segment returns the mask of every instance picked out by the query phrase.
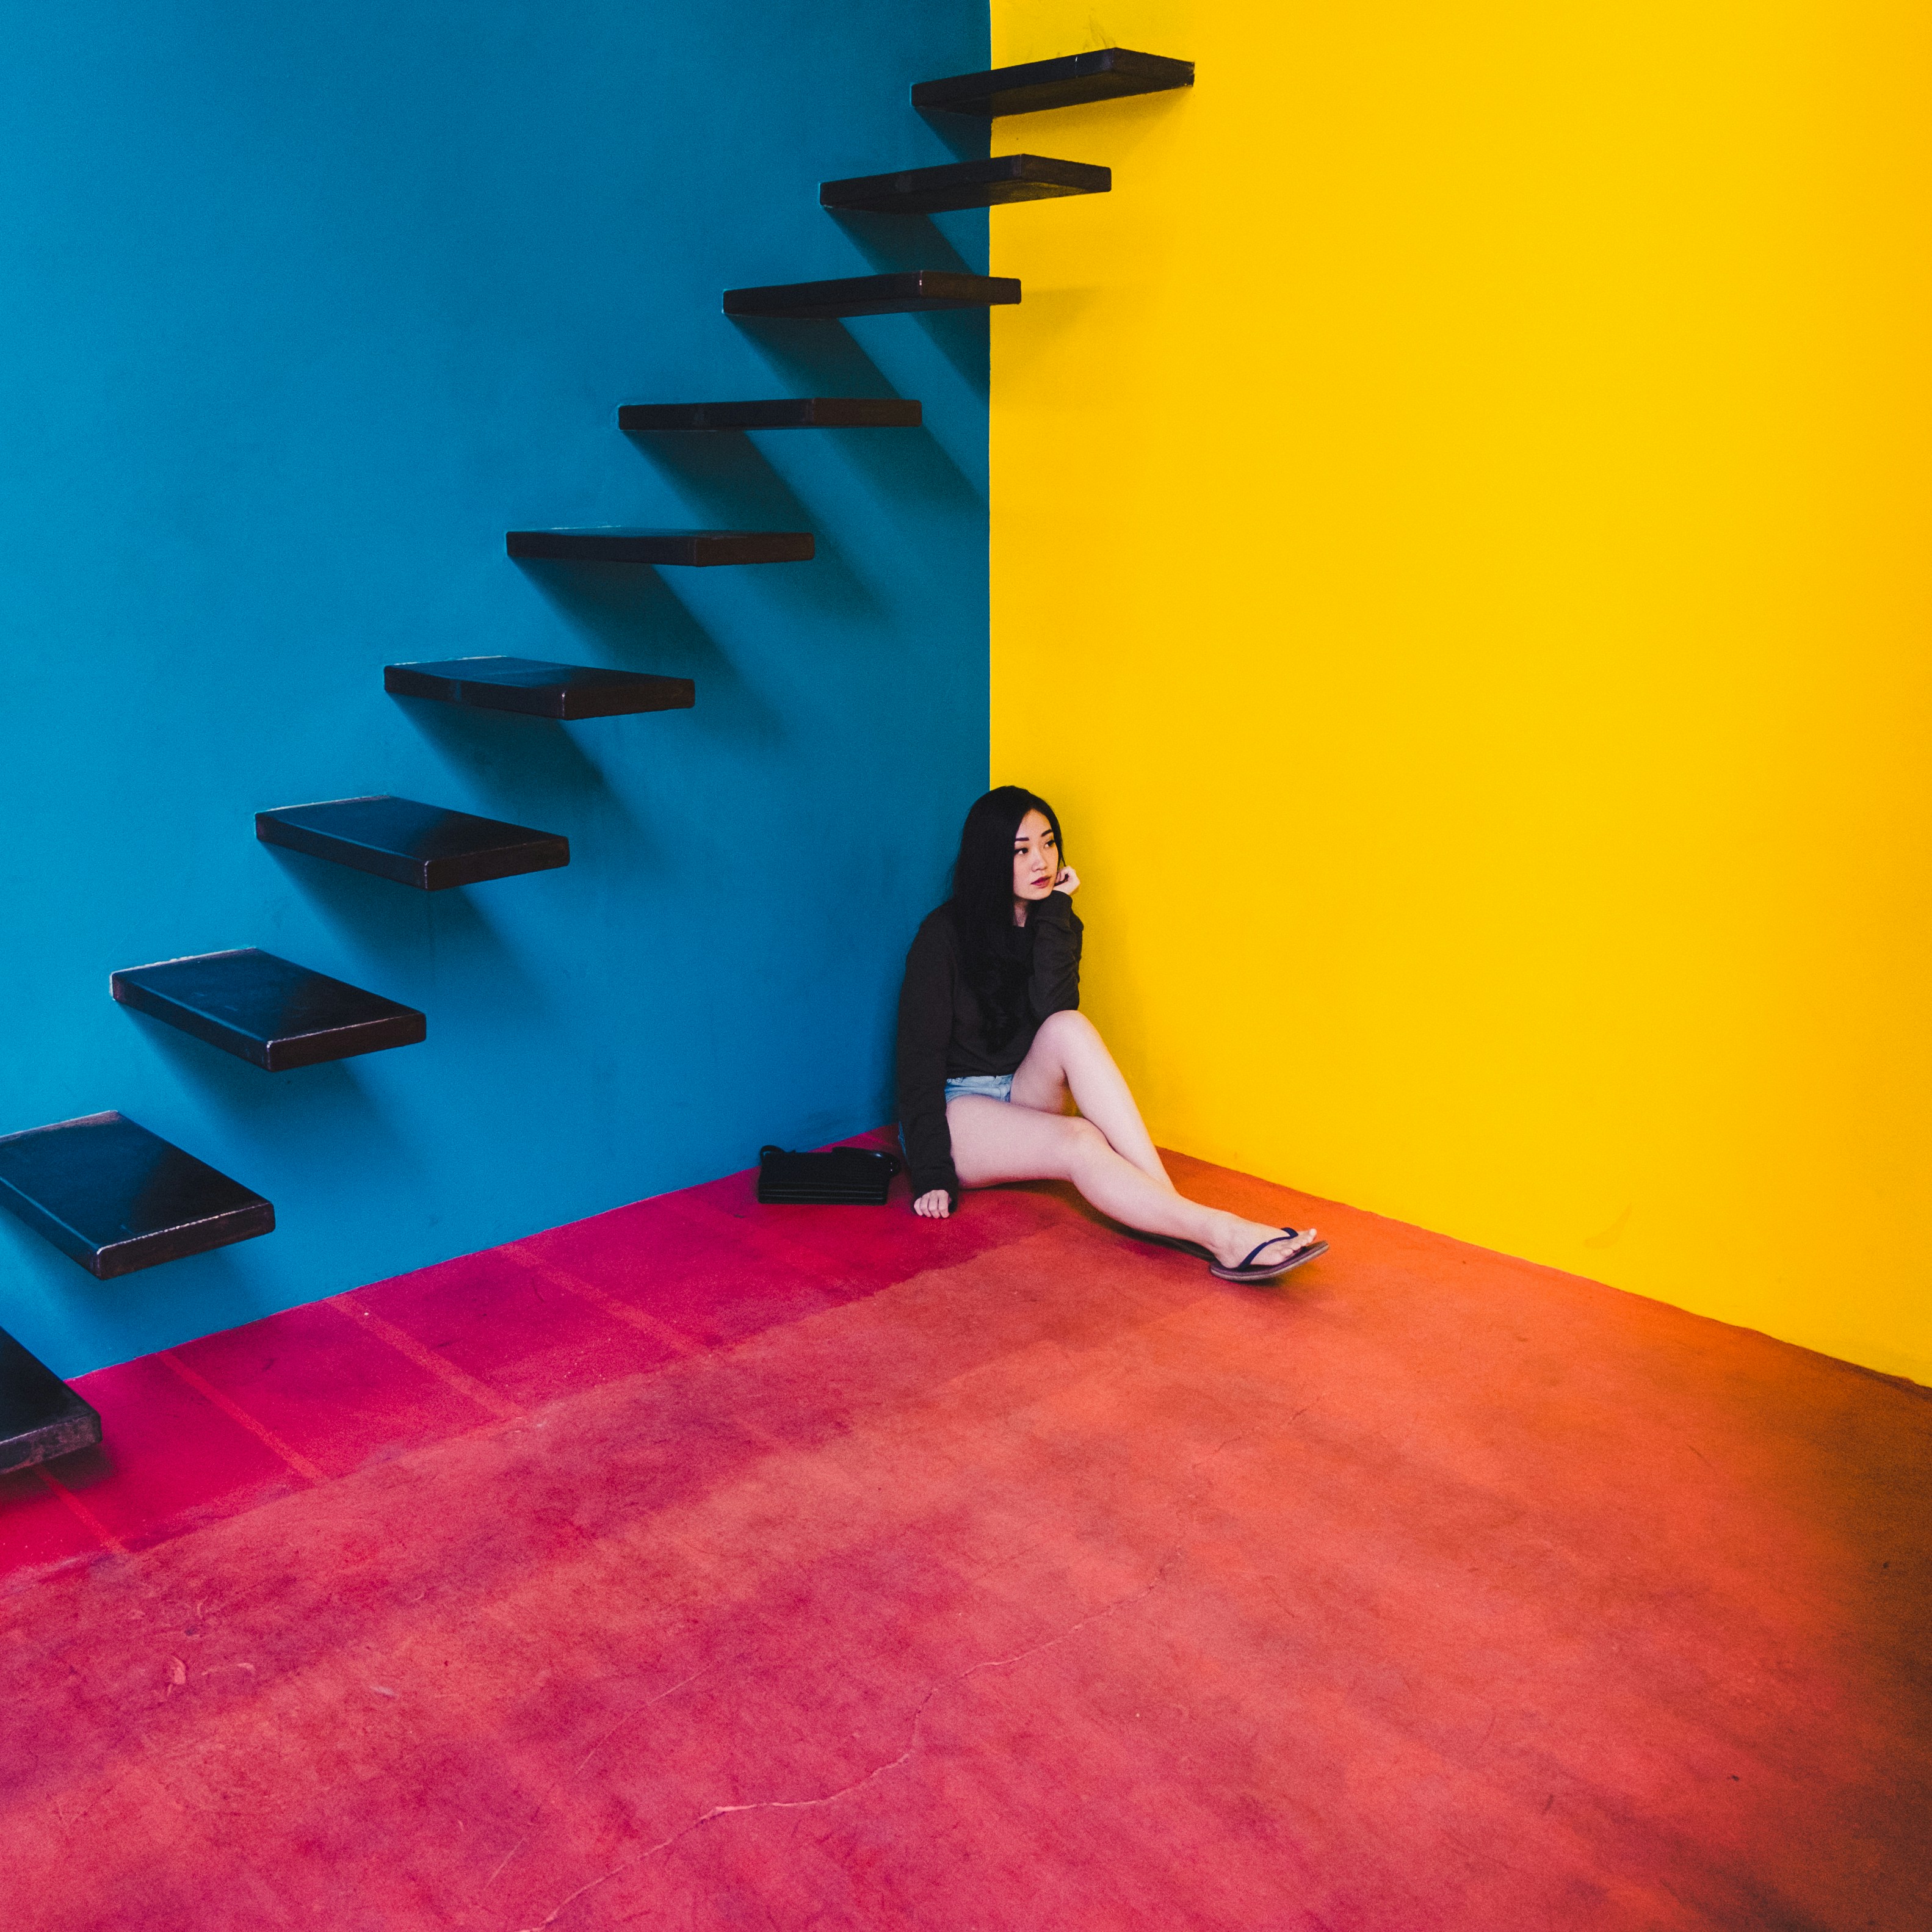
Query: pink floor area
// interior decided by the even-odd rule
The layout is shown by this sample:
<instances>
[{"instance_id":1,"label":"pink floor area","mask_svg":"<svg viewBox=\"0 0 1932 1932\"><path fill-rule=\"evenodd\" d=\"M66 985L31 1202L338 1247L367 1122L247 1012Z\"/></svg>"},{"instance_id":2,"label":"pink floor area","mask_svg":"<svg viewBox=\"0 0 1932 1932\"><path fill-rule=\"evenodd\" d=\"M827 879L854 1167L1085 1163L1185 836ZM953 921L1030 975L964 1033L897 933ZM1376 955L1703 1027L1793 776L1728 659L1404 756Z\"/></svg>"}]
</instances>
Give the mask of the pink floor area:
<instances>
[{"instance_id":1,"label":"pink floor area","mask_svg":"<svg viewBox=\"0 0 1932 1932\"><path fill-rule=\"evenodd\" d=\"M979 1194L947 1225L890 1210L759 1208L742 1175L395 1280L84 1378L109 1431L104 1452L0 1482L0 1890L8 1932L400 1928L1220 1928L1262 1932L1603 1928L1925 1931L1932 1890L1932 1400L1756 1335L1182 1159L1187 1190L1272 1220L1318 1221L1334 1252L1271 1291L1230 1287L1184 1256L1126 1240L1049 1188Z\"/></svg>"}]
</instances>

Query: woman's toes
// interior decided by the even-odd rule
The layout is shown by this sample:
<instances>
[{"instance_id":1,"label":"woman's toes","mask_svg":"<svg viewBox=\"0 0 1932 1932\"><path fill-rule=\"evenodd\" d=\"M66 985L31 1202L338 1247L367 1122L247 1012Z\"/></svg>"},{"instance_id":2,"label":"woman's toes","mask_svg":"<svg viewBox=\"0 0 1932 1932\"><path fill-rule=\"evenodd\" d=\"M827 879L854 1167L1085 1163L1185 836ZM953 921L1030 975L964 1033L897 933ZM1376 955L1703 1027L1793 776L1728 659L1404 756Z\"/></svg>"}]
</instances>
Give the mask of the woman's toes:
<instances>
[{"instance_id":1,"label":"woman's toes","mask_svg":"<svg viewBox=\"0 0 1932 1932\"><path fill-rule=\"evenodd\" d=\"M1246 1222L1240 1229L1238 1243L1233 1252L1220 1255L1223 1265L1232 1267L1248 1263L1252 1255L1255 1265L1264 1265L1282 1261L1293 1250L1311 1238L1312 1231L1298 1231L1292 1237L1282 1228Z\"/></svg>"}]
</instances>

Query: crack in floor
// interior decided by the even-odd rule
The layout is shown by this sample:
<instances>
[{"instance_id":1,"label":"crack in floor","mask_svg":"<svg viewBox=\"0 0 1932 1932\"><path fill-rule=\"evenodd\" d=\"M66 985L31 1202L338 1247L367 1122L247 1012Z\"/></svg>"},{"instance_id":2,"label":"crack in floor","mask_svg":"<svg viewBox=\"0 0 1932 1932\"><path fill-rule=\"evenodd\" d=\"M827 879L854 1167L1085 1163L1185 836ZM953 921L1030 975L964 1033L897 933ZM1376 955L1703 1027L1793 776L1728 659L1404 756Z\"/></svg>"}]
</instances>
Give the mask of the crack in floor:
<instances>
[{"instance_id":1,"label":"crack in floor","mask_svg":"<svg viewBox=\"0 0 1932 1932\"><path fill-rule=\"evenodd\" d=\"M616 1732L634 1721L641 1712L674 1695L719 1666L713 1664L688 1676L665 1690L644 1700L642 1703L625 1714L599 1736L580 1758L570 1775L578 1776ZM508 1864L528 1844L538 1820L556 1796L556 1786L540 1801L531 1816L530 1829L514 1844L478 1890L478 1896L488 1891Z\"/></svg>"},{"instance_id":2,"label":"crack in floor","mask_svg":"<svg viewBox=\"0 0 1932 1932\"><path fill-rule=\"evenodd\" d=\"M1178 1549L1162 1560L1152 1581L1050 1638L1012 1655L984 1660L930 1686L914 1712L908 1744L899 1755L831 1793L806 1799L764 1801L712 1807L661 1840L578 1888L534 1925L521 1928L521 1932L546 1932L567 1910L588 1894L663 1852L716 1819L760 1811L819 1808L839 1802L908 1762L919 1749L920 1727L928 1707L939 1694L987 1670L1013 1666L1069 1640L1081 1630L1144 1600L1161 1586Z\"/></svg>"}]
</instances>

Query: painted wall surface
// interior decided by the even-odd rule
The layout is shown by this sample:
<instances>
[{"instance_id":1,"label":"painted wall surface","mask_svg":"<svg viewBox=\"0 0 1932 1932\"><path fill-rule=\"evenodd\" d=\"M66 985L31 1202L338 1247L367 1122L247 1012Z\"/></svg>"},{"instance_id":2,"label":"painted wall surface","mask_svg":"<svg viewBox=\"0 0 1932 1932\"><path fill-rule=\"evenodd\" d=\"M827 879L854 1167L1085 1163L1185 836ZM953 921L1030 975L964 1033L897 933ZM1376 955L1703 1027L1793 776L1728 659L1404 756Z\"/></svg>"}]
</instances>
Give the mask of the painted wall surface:
<instances>
[{"instance_id":1,"label":"painted wall surface","mask_svg":"<svg viewBox=\"0 0 1932 1932\"><path fill-rule=\"evenodd\" d=\"M994 0L994 58L1015 62L1110 42L1198 61L1192 92L998 123L994 146L1112 164L1114 194L995 213L992 262L1026 288L993 331L993 772L1052 797L1084 878L1090 1000L1168 1144L1889 1370L1932 1382L1928 686L1932 343L1932 15L1900 4L1291 6Z\"/></svg>"},{"instance_id":2,"label":"painted wall surface","mask_svg":"<svg viewBox=\"0 0 1932 1932\"><path fill-rule=\"evenodd\" d=\"M952 158L906 100L911 81L985 64L986 14L962 0L905 9L879 0L719 0L714 5L353 0L322 9L86 0L10 19L0 98L0 609L7 668L0 710L1 1129L117 1108L271 1197L280 1226L268 1238L104 1284L0 1216L0 1322L67 1374L750 1162L764 1140L808 1144L890 1118L890 1010L905 943L940 886L959 812L984 782L986 662L983 316L736 326L719 313L724 287L983 258L984 217L842 225L817 207L818 179ZM424 1009L426 1045L272 1078L110 1003L113 968L252 944ZM568 869L430 896L256 844L257 808L386 790L567 833ZM383 662L491 652L693 676L695 710L566 727L386 698ZM809 528L818 561L759 570L520 567L502 554L506 528L592 524ZM646 443L615 429L620 402L860 392L918 396L928 428Z\"/></svg>"}]
</instances>

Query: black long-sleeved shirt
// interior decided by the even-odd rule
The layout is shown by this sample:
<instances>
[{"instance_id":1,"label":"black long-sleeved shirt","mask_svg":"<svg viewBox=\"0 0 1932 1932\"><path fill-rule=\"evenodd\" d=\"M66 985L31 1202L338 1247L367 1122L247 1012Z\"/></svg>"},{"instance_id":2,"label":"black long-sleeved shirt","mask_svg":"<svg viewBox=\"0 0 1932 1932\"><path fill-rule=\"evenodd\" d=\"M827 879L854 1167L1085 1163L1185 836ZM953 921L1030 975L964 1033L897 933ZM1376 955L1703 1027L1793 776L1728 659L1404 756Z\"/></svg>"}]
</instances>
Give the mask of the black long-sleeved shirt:
<instances>
[{"instance_id":1,"label":"black long-sleeved shirt","mask_svg":"<svg viewBox=\"0 0 1932 1932\"><path fill-rule=\"evenodd\" d=\"M1013 1036L997 1048L990 1045L981 1004L965 978L958 938L950 906L941 906L924 920L908 953L898 1011L897 1037L897 1085L900 1123L914 1197L944 1187L956 1208L959 1191L946 1116L944 1084L949 1077L1012 1074L1024 1059L1042 1022L1054 1012L1078 1009L1082 926L1067 894L1056 891L1029 906L1028 925L1012 934L1016 944L1030 948L1024 1016Z\"/></svg>"}]
</instances>

